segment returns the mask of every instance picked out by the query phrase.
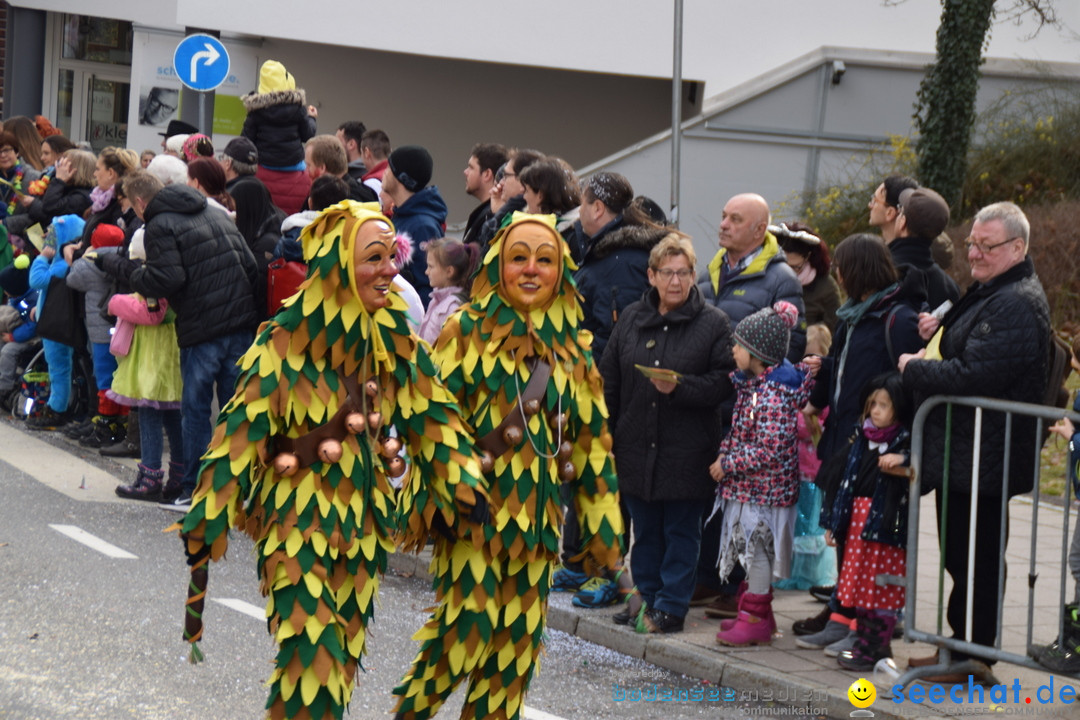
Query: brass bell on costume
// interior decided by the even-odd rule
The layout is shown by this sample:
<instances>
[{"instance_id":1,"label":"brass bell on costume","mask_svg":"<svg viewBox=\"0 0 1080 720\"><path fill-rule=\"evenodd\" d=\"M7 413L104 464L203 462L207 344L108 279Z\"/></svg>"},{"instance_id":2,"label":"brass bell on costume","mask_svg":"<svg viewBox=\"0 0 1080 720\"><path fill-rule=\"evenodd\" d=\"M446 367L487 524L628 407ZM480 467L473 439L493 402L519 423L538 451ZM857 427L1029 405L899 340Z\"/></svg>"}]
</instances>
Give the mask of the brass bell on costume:
<instances>
[{"instance_id":1,"label":"brass bell on costume","mask_svg":"<svg viewBox=\"0 0 1080 720\"><path fill-rule=\"evenodd\" d=\"M526 416L532 416L538 413L542 407L539 399L531 399L523 403L523 411Z\"/></svg>"},{"instance_id":2,"label":"brass bell on costume","mask_svg":"<svg viewBox=\"0 0 1080 720\"><path fill-rule=\"evenodd\" d=\"M482 472L487 473L493 472L494 464L494 458L490 452L484 451L480 456L480 465Z\"/></svg>"},{"instance_id":3,"label":"brass bell on costume","mask_svg":"<svg viewBox=\"0 0 1080 720\"><path fill-rule=\"evenodd\" d=\"M326 463L336 463L342 458L343 450L341 443L337 440L330 438L320 441L317 452L319 459Z\"/></svg>"},{"instance_id":4,"label":"brass bell on costume","mask_svg":"<svg viewBox=\"0 0 1080 720\"><path fill-rule=\"evenodd\" d=\"M573 445L568 441L564 440L560 445L557 454L558 459L563 462L567 461L572 457L573 451Z\"/></svg>"},{"instance_id":5,"label":"brass bell on costume","mask_svg":"<svg viewBox=\"0 0 1080 720\"><path fill-rule=\"evenodd\" d=\"M395 456L388 461L387 465L389 474L393 477L399 477L406 471L406 463L404 459L399 456Z\"/></svg>"},{"instance_id":6,"label":"brass bell on costume","mask_svg":"<svg viewBox=\"0 0 1080 720\"><path fill-rule=\"evenodd\" d=\"M561 464L559 468L559 472L561 479L565 482L569 482L577 477L577 467L571 462L568 461Z\"/></svg>"},{"instance_id":7,"label":"brass bell on costume","mask_svg":"<svg viewBox=\"0 0 1080 720\"><path fill-rule=\"evenodd\" d=\"M382 422L382 417L380 412L372 412L368 414L367 419L368 426L372 432L377 432L381 426Z\"/></svg>"},{"instance_id":8,"label":"brass bell on costume","mask_svg":"<svg viewBox=\"0 0 1080 720\"><path fill-rule=\"evenodd\" d=\"M397 457L402 447L401 440L395 437L390 437L382 442L382 453L385 457L390 458Z\"/></svg>"},{"instance_id":9,"label":"brass bell on costume","mask_svg":"<svg viewBox=\"0 0 1080 720\"><path fill-rule=\"evenodd\" d=\"M378 393L378 385L376 381L372 379L368 379L365 384L366 392L369 398L375 398Z\"/></svg>"},{"instance_id":10,"label":"brass bell on costume","mask_svg":"<svg viewBox=\"0 0 1080 720\"><path fill-rule=\"evenodd\" d=\"M506 444L512 447L516 447L522 440L524 436L523 433L522 428L514 425L510 425L504 429L502 435Z\"/></svg>"},{"instance_id":11,"label":"brass bell on costume","mask_svg":"<svg viewBox=\"0 0 1080 720\"><path fill-rule=\"evenodd\" d=\"M280 453L274 458L273 465L276 473L281 476L288 477L294 475L299 468L299 459L294 453Z\"/></svg>"},{"instance_id":12,"label":"brass bell on costume","mask_svg":"<svg viewBox=\"0 0 1080 720\"><path fill-rule=\"evenodd\" d=\"M363 413L354 412L347 415L345 421L346 426L349 431L354 434L359 434L365 431L366 423Z\"/></svg>"}]
</instances>

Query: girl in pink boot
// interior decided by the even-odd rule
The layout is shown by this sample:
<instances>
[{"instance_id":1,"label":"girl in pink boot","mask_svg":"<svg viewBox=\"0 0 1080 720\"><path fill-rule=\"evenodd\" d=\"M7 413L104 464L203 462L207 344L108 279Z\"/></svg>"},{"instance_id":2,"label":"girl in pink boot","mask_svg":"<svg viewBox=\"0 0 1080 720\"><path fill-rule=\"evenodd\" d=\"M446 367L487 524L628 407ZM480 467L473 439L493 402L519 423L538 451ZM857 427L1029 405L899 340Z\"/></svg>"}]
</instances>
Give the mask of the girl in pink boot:
<instances>
[{"instance_id":1,"label":"girl in pink boot","mask_svg":"<svg viewBox=\"0 0 1080 720\"><path fill-rule=\"evenodd\" d=\"M851 446L843 476L830 512L825 518L825 523L833 537L846 543L837 592L841 605L856 608L856 639L853 649L840 651L837 658L841 668L862 672L872 670L878 661L892 656L891 641L899 610L904 606L908 507L909 433L902 422L907 419L907 405L900 373L891 372L874 377L863 389L863 421ZM886 576L886 582L878 582L879 576Z\"/></svg>"},{"instance_id":2,"label":"girl in pink boot","mask_svg":"<svg viewBox=\"0 0 1080 720\"><path fill-rule=\"evenodd\" d=\"M799 317L793 304L782 301L744 318L736 327L733 354L738 370L731 375L737 393L731 430L721 443L718 458L710 467L710 474L720 485L718 503L724 509L719 568L721 580L726 579L738 560L747 571L746 590L740 595L738 615L733 622L723 623L716 640L723 645L736 646L770 644L774 629L771 585L774 575L786 577L790 568L799 484L796 417L808 400L813 382L811 368L803 363L793 365L785 359L791 330Z\"/></svg>"}]
</instances>

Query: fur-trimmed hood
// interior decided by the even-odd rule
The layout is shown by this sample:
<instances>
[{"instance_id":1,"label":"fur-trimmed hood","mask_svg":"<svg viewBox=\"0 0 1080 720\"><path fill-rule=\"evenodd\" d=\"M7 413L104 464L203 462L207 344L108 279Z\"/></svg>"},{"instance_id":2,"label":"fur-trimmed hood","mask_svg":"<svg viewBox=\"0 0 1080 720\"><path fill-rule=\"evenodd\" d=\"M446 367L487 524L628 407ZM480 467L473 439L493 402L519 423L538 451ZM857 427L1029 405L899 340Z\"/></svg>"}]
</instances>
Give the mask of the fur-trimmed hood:
<instances>
[{"instance_id":1,"label":"fur-trimmed hood","mask_svg":"<svg viewBox=\"0 0 1080 720\"><path fill-rule=\"evenodd\" d=\"M586 262L601 259L619 250L626 249L640 249L648 252L670 232L667 228L636 225L622 225L599 238L589 249L586 258Z\"/></svg>"},{"instance_id":2,"label":"fur-trimmed hood","mask_svg":"<svg viewBox=\"0 0 1080 720\"><path fill-rule=\"evenodd\" d=\"M279 90L266 93L253 92L243 96L241 99L247 112L258 110L276 105L295 104L306 107L306 94L303 88L289 90Z\"/></svg>"}]
</instances>

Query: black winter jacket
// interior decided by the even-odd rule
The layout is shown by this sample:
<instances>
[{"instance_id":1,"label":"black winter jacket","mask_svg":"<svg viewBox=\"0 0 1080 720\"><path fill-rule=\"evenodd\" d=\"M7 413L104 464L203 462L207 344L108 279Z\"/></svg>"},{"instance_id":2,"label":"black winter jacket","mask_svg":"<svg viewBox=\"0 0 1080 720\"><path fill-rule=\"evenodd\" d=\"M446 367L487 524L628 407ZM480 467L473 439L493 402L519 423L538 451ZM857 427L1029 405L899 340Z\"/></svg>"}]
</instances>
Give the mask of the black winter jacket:
<instances>
[{"instance_id":1,"label":"black winter jacket","mask_svg":"<svg viewBox=\"0 0 1080 720\"><path fill-rule=\"evenodd\" d=\"M820 459L827 462L836 452L845 451L847 442L859 422L863 409L860 401L863 388L867 382L880 374L895 370L900 354L918 352L925 344L918 333L918 318L916 309L924 303L925 297L919 275L907 273L894 293L882 299L877 305L866 312L853 329L843 321L838 322L829 357L824 358L809 403L820 409L829 408L829 414L817 451ZM889 355L885 335L885 325L894 306L896 308L889 333L894 352ZM846 345L850 345L841 378L840 362Z\"/></svg>"},{"instance_id":2,"label":"black winter jacket","mask_svg":"<svg viewBox=\"0 0 1080 720\"><path fill-rule=\"evenodd\" d=\"M40 223L43 229L48 227L51 223L53 218L62 215L73 214L82 217L84 212L91 207L92 203L90 195L91 189L69 185L63 181L53 177L41 198L35 199L29 208L29 215L32 223Z\"/></svg>"},{"instance_id":3,"label":"black winter jacket","mask_svg":"<svg viewBox=\"0 0 1080 720\"><path fill-rule=\"evenodd\" d=\"M316 134L316 120L308 115L305 91L300 89L258 93L251 93L241 98L247 113L241 134L253 142L257 148L259 165L270 168L290 168L305 160L304 143Z\"/></svg>"},{"instance_id":4,"label":"black winter jacket","mask_svg":"<svg viewBox=\"0 0 1080 720\"><path fill-rule=\"evenodd\" d=\"M663 316L658 311L658 292L650 288L644 299L625 307L599 366L605 382L604 393L610 415L609 421L620 491L646 501L697 500L707 501L716 491L716 486L707 469L716 458L721 438L720 404L734 393L729 375L734 369L731 323L723 312L705 303L699 290L693 286L685 304ZM684 375L673 393L662 395L634 364L674 370Z\"/></svg>"},{"instance_id":5,"label":"black winter jacket","mask_svg":"<svg viewBox=\"0 0 1080 720\"><path fill-rule=\"evenodd\" d=\"M926 292L928 307L919 309L933 310L946 300L956 303L961 295L958 284L934 261L931 249L934 240L916 237L897 237L888 246L893 262L898 268L908 266L918 271L921 275Z\"/></svg>"},{"instance_id":6,"label":"black winter jacket","mask_svg":"<svg viewBox=\"0 0 1080 720\"><path fill-rule=\"evenodd\" d=\"M591 240L579 269L574 276L579 291L584 299L582 307L585 316L581 326L595 334L592 349L595 360L599 363L618 317L628 305L641 299L643 294L649 287L647 273L649 252L669 232L663 228L620 224Z\"/></svg>"},{"instance_id":7,"label":"black winter jacket","mask_svg":"<svg viewBox=\"0 0 1080 720\"><path fill-rule=\"evenodd\" d=\"M1030 403L1041 403L1047 382L1050 324L1048 304L1030 258L1026 259L985 284L975 283L941 322L945 329L940 344L942 361L913 360L908 363L903 374L905 388L915 393L918 403L933 395L981 396ZM1003 490L1005 416L1000 413L983 411L979 484L980 493L999 498ZM1029 492L1034 486L1033 467L1042 438L1035 439L1035 419L1013 416L1008 497ZM974 443L974 408L953 407L949 476L950 489L966 493L971 491L972 454ZM945 447L946 406L941 405L930 412L925 428L922 464L923 488L941 487Z\"/></svg>"},{"instance_id":8,"label":"black winter jacket","mask_svg":"<svg viewBox=\"0 0 1080 720\"><path fill-rule=\"evenodd\" d=\"M254 292L257 280L257 269L254 257L230 218L222 211L208 206L204 197L194 189L184 186L171 185L164 188L151 200L144 213L146 262L131 272L130 281L132 288L146 297L165 297L177 314L176 326L179 347L188 347L241 331L254 331L259 321Z\"/></svg>"}]
</instances>

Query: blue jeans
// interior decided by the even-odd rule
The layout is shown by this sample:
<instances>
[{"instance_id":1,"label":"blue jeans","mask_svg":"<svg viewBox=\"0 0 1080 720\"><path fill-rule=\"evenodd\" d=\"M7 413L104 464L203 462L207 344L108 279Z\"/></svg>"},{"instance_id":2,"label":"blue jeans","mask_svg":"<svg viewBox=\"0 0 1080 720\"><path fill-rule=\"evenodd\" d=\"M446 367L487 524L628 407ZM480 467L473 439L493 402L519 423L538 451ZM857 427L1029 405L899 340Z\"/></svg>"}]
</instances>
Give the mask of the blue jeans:
<instances>
[{"instance_id":1,"label":"blue jeans","mask_svg":"<svg viewBox=\"0 0 1080 720\"><path fill-rule=\"evenodd\" d=\"M207 448L212 435L212 404L216 387L219 407L223 407L232 396L239 371L236 363L249 347L253 339L253 333L244 331L224 336L179 350L183 386L181 402L182 409L183 452L185 463L184 491L191 494L196 487L200 466L199 460Z\"/></svg>"},{"instance_id":2,"label":"blue jeans","mask_svg":"<svg viewBox=\"0 0 1080 720\"><path fill-rule=\"evenodd\" d=\"M634 582L648 606L679 617L686 617L695 585L695 577L702 532L701 512L706 500L645 501L633 496L624 496L632 518L634 542L631 554L631 570Z\"/></svg>"},{"instance_id":3,"label":"blue jeans","mask_svg":"<svg viewBox=\"0 0 1080 720\"><path fill-rule=\"evenodd\" d=\"M163 430L167 434L170 447L170 459L171 463L184 464L184 437L180 409L163 410L151 407L140 407L138 411L139 417L139 430L141 450L141 463L148 468L158 470L162 468L163 442Z\"/></svg>"},{"instance_id":4,"label":"blue jeans","mask_svg":"<svg viewBox=\"0 0 1080 720\"><path fill-rule=\"evenodd\" d=\"M43 339L43 345L49 376L49 392L48 407L57 413L63 413L67 411L70 400L72 377L73 348L51 340Z\"/></svg>"}]
</instances>

